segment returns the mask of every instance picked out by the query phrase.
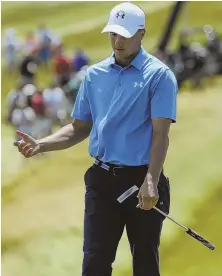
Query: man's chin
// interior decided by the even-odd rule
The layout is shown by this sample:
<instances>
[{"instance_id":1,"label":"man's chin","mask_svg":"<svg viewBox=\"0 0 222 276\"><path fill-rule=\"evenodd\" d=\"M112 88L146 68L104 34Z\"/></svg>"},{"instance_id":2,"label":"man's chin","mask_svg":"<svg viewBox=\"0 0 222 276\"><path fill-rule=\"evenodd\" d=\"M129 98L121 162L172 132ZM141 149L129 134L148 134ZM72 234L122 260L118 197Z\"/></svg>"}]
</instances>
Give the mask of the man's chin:
<instances>
[{"instance_id":1,"label":"man's chin","mask_svg":"<svg viewBox=\"0 0 222 276\"><path fill-rule=\"evenodd\" d=\"M118 58L125 59L126 57L126 55L124 51L122 50L115 50L115 54L116 58Z\"/></svg>"}]
</instances>

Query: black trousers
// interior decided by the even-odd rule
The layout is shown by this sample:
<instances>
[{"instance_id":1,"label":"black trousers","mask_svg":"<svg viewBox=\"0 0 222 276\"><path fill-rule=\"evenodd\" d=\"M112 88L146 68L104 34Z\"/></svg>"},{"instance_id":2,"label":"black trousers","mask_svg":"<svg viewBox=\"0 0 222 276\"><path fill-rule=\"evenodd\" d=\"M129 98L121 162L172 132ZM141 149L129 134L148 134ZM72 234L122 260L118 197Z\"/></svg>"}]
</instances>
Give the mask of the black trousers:
<instances>
[{"instance_id":1,"label":"black trousers","mask_svg":"<svg viewBox=\"0 0 222 276\"><path fill-rule=\"evenodd\" d=\"M147 171L147 167L141 167L125 170L122 174L115 176L111 173L96 165L94 165L87 170L85 177L85 183L86 187L85 200L84 229L84 247L83 245L84 256L82 270L82 276L111 276L112 272L112 263L114 262L118 244L122 235L125 226L130 245L133 261L133 276L160 276L159 265L159 255L158 251L160 242L160 238L164 217L153 209L147 211L135 207L138 203L137 192L120 204L117 199L121 194L134 185L140 187L143 183ZM170 197L168 180L162 172L158 184L159 200L156 206L166 213L169 213Z\"/></svg>"}]
</instances>

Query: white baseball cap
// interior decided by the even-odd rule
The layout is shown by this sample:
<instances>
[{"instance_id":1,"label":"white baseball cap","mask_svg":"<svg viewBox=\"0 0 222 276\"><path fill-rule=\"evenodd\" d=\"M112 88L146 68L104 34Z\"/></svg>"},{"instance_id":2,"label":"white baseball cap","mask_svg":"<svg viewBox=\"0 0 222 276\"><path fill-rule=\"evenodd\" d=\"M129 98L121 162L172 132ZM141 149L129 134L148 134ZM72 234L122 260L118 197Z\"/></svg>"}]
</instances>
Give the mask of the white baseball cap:
<instances>
[{"instance_id":1,"label":"white baseball cap","mask_svg":"<svg viewBox=\"0 0 222 276\"><path fill-rule=\"evenodd\" d=\"M126 38L129 38L135 35L136 32L140 29L144 29L145 27L145 14L143 10L137 6L131 3L126 2L128 3L122 3L116 6L111 10L108 22L106 26L102 31L102 33L107 32L113 32L118 34Z\"/></svg>"}]
</instances>

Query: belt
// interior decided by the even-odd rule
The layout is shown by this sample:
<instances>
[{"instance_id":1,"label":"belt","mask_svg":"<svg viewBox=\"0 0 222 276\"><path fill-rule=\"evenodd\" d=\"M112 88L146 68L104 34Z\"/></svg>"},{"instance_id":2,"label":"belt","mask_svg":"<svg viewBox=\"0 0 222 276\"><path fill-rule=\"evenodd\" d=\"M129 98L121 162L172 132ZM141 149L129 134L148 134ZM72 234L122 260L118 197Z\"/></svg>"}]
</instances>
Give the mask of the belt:
<instances>
[{"instance_id":1,"label":"belt","mask_svg":"<svg viewBox=\"0 0 222 276\"><path fill-rule=\"evenodd\" d=\"M148 165L134 166L122 166L109 163L105 163L98 159L95 159L94 164L100 167L105 170L109 171L110 172L115 176L121 175L121 174L125 172L125 173L129 173L129 171L135 170L148 168Z\"/></svg>"}]
</instances>

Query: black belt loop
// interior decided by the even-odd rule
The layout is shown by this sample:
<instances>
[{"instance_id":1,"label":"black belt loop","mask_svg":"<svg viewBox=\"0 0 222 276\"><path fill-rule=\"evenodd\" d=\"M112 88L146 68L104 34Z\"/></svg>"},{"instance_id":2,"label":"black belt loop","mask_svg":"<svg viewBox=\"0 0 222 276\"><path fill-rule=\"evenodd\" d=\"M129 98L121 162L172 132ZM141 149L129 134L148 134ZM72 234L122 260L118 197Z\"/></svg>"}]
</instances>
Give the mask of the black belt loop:
<instances>
[{"instance_id":1,"label":"black belt loop","mask_svg":"<svg viewBox=\"0 0 222 276\"><path fill-rule=\"evenodd\" d=\"M114 176L118 176L117 170L118 172L118 169L121 174L121 170L125 167L113 167L112 171L113 171Z\"/></svg>"}]
</instances>

